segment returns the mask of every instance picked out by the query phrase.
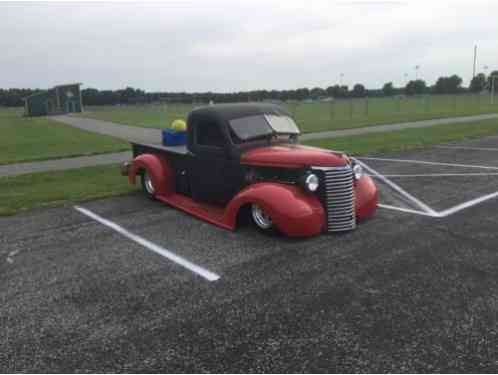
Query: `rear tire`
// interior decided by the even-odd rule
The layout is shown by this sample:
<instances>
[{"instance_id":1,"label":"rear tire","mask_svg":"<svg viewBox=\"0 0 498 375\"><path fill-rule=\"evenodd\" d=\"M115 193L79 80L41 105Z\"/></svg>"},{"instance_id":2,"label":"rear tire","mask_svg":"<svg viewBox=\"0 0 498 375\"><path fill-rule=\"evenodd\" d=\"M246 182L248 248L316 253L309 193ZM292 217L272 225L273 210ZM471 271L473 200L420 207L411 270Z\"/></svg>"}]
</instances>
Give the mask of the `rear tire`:
<instances>
[{"instance_id":1,"label":"rear tire","mask_svg":"<svg viewBox=\"0 0 498 375\"><path fill-rule=\"evenodd\" d=\"M144 192L149 199L155 199L155 193L156 191L149 173L148 174L147 170L143 170L141 177L142 188Z\"/></svg>"},{"instance_id":2,"label":"rear tire","mask_svg":"<svg viewBox=\"0 0 498 375\"><path fill-rule=\"evenodd\" d=\"M271 218L268 214L266 214L262 208L256 204L251 204L251 217L253 222L258 229L266 233L273 233L275 228Z\"/></svg>"}]
</instances>

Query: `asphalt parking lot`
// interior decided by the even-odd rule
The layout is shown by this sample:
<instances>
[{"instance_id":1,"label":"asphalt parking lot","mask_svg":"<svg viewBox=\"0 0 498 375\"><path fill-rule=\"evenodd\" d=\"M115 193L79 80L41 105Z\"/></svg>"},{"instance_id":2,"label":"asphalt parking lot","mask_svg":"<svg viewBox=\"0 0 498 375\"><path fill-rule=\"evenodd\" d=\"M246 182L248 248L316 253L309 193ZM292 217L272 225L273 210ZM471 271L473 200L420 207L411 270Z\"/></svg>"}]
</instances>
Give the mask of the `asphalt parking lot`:
<instances>
[{"instance_id":1,"label":"asphalt parking lot","mask_svg":"<svg viewBox=\"0 0 498 375\"><path fill-rule=\"evenodd\" d=\"M224 231L138 194L81 204L84 209L128 232L127 236L71 207L33 211L0 220L0 372L343 372L498 372L498 196L498 136L482 140L360 159L379 182L382 204L376 217L350 233L297 240L265 235L248 226L234 232ZM218 277L209 279L164 255L167 251ZM133 236L150 242L140 245ZM150 250L159 246L163 254Z\"/></svg>"}]
</instances>

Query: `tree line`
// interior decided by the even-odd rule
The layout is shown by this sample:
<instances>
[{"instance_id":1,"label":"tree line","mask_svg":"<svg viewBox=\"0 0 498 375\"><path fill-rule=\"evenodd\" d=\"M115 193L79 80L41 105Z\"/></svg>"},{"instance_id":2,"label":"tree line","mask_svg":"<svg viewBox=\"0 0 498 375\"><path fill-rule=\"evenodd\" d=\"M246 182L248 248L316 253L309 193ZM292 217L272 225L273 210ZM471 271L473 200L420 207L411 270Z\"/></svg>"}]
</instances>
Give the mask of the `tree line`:
<instances>
[{"instance_id":1,"label":"tree line","mask_svg":"<svg viewBox=\"0 0 498 375\"><path fill-rule=\"evenodd\" d=\"M14 88L10 89L0 89L0 106L13 107L20 106L24 105L23 98L42 90L24 89L18 89Z\"/></svg>"},{"instance_id":2,"label":"tree line","mask_svg":"<svg viewBox=\"0 0 498 375\"><path fill-rule=\"evenodd\" d=\"M394 87L392 82L385 83L381 89L366 89L364 85L360 83L355 84L351 88L345 85L335 85L324 88L318 87L310 88L300 88L292 90L258 90L227 93L205 92L192 93L180 92L148 92L130 87L118 90L100 90L93 88L87 88L82 90L83 101L85 105L111 105L168 102L189 103L207 103L212 101L216 103L273 100L283 101L294 100L298 101L307 100L316 100L326 98L353 98L404 95L441 94L456 94L470 92L477 93L489 88L491 84L491 76L498 75L498 69L487 77L482 73L477 74L471 81L468 87L462 87L463 80L457 75L439 77L435 84L429 87L424 80L419 79L410 81L403 87ZM0 106L6 106L11 107L24 105L23 98L41 91L37 89L0 89Z\"/></svg>"}]
</instances>

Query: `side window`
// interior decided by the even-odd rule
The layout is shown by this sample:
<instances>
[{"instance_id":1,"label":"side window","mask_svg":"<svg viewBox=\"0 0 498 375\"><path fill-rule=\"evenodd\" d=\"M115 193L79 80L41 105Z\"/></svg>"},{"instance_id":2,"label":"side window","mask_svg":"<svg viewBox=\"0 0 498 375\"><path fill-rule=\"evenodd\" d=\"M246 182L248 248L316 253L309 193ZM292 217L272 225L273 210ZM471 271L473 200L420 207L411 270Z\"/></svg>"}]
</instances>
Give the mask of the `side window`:
<instances>
[{"instance_id":1,"label":"side window","mask_svg":"<svg viewBox=\"0 0 498 375\"><path fill-rule=\"evenodd\" d=\"M196 143L201 146L206 146L211 147L222 148L224 145L224 138L222 133L220 129L216 124L210 123L205 123L196 125Z\"/></svg>"}]
</instances>

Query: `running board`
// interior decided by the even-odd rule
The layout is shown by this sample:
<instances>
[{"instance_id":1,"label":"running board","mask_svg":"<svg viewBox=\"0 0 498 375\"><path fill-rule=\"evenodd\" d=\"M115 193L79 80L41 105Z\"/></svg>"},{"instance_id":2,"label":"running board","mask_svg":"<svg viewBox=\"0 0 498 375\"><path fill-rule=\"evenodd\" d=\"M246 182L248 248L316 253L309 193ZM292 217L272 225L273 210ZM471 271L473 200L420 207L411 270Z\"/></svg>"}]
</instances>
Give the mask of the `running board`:
<instances>
[{"instance_id":1,"label":"running board","mask_svg":"<svg viewBox=\"0 0 498 375\"><path fill-rule=\"evenodd\" d=\"M154 197L158 200L181 210L201 219L225 229L233 230L236 228L228 224L224 221L225 213L225 209L219 206L195 201L191 198L180 194L172 194L167 196L161 195Z\"/></svg>"}]
</instances>

